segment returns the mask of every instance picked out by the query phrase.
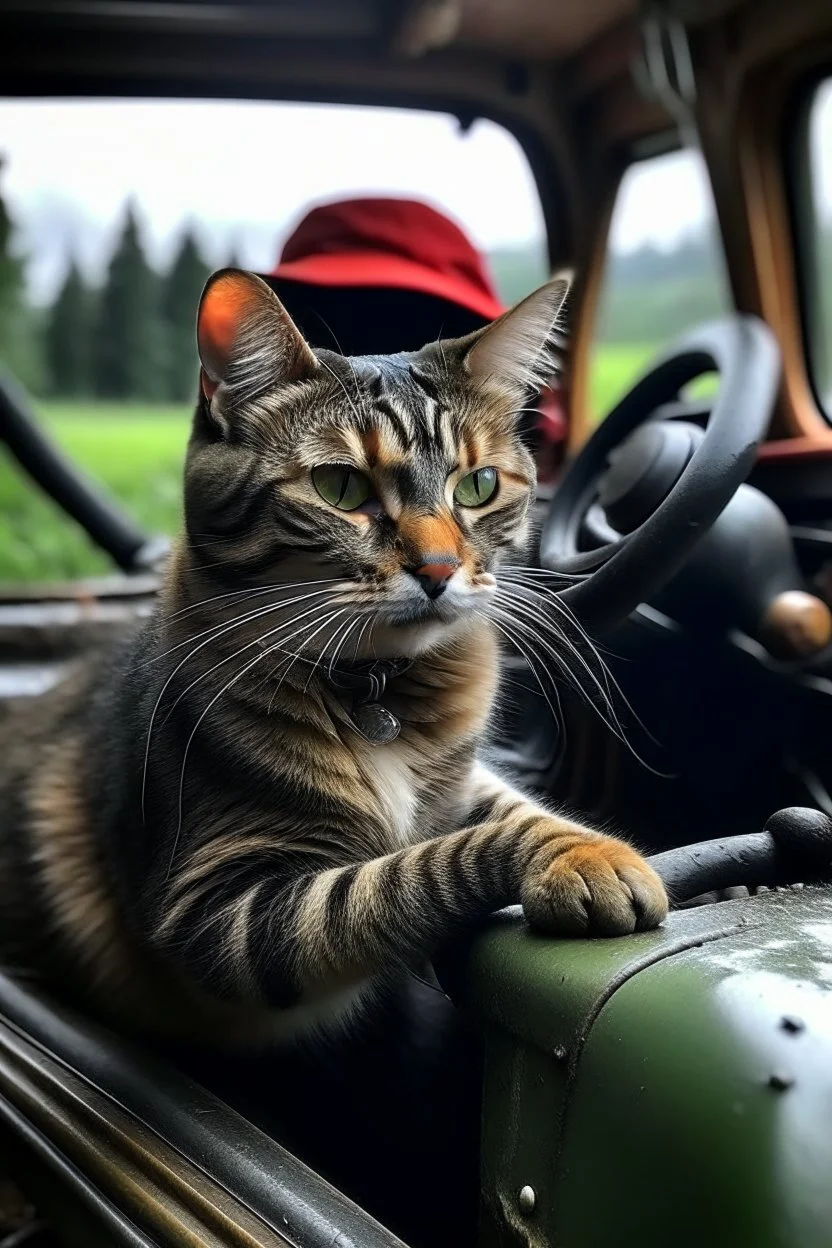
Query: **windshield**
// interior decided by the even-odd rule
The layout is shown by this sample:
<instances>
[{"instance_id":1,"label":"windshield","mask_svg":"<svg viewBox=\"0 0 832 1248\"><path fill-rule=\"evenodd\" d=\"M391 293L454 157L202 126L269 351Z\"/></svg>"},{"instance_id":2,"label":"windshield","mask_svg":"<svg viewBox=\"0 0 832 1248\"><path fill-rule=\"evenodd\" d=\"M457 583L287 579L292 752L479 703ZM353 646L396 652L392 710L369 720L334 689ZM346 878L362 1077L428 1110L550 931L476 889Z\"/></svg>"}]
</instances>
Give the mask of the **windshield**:
<instances>
[{"instance_id":1,"label":"windshield","mask_svg":"<svg viewBox=\"0 0 832 1248\"><path fill-rule=\"evenodd\" d=\"M519 144L502 128L482 120L464 132L454 117L397 110L241 102L15 101L0 105L0 360L29 391L44 427L92 477L107 487L149 533L175 533L180 523L181 467L197 383L193 327L198 296L208 272L229 263L270 274L287 239L311 204L345 198L379 196L419 199L457 223L484 258L499 310L539 285L547 275L542 214L534 180ZM0 578L14 581L94 575L113 570L109 559L10 463L0 465Z\"/></svg>"}]
</instances>

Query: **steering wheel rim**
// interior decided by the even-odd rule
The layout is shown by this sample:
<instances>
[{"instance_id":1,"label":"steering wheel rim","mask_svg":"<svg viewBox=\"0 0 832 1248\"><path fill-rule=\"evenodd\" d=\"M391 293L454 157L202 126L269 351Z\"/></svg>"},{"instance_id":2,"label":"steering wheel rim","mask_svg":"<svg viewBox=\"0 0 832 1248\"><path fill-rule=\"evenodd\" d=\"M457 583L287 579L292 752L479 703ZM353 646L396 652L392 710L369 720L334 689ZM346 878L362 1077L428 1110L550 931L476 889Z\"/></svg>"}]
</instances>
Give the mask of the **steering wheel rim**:
<instances>
[{"instance_id":1,"label":"steering wheel rim","mask_svg":"<svg viewBox=\"0 0 832 1248\"><path fill-rule=\"evenodd\" d=\"M567 469L552 500L541 535L540 564L550 571L575 577L577 581L559 594L587 630L598 632L613 628L669 581L742 484L753 466L758 446L766 435L780 382L780 359L777 343L768 327L755 316L738 315L706 324L684 336L648 370L602 422ZM587 552L578 550L579 526L597 492L597 484L609 454L687 384L709 370L718 372L720 385L702 441L664 500L639 527L612 543Z\"/></svg>"}]
</instances>

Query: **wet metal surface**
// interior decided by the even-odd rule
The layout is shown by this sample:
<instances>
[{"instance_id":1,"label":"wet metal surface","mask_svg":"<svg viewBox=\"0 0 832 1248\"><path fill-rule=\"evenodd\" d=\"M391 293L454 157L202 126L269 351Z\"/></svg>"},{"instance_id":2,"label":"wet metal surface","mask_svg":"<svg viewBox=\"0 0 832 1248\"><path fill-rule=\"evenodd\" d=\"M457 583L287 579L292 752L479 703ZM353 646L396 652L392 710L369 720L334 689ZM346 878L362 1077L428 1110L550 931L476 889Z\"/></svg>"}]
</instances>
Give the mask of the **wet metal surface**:
<instances>
[{"instance_id":1,"label":"wet metal surface","mask_svg":"<svg viewBox=\"0 0 832 1248\"><path fill-rule=\"evenodd\" d=\"M471 955L471 996L489 1021L488 1091L485 1106L484 1189L493 1224L524 1182L534 1186L536 1197L532 1243L592 1248L637 1244L642 1248L828 1248L832 1241L832 886L807 886L672 914L661 932L617 940L579 941L536 940L516 922L485 934ZM569 1049L568 1071L554 1056L558 1045Z\"/></svg>"}]
</instances>

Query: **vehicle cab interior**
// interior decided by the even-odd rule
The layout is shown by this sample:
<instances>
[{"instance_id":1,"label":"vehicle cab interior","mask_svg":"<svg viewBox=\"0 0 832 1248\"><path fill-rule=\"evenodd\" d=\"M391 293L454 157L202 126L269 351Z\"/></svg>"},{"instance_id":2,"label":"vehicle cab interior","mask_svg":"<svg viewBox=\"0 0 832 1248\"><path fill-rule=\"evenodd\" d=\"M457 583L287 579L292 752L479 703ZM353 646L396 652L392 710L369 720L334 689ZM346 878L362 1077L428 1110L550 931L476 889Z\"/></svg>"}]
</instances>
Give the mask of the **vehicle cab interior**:
<instances>
[{"instance_id":1,"label":"vehicle cab interior","mask_svg":"<svg viewBox=\"0 0 832 1248\"><path fill-rule=\"evenodd\" d=\"M645 7L628 0L374 0L226 3L33 0L0 6L0 61L6 101L114 100L292 102L415 110L452 117L463 135L482 119L506 130L523 152L545 235L544 273L574 270L561 399L566 435L536 492L536 537L515 592L534 594L506 644L507 679L492 753L527 788L629 838L660 866L675 906L662 930L611 941L551 941L529 933L518 910L504 911L429 967L383 1030L313 1055L152 1051L45 997L9 969L0 976L0 1155L53 1236L44 1244L446 1246L756 1245L760 1248L827 1248L832 1239L829 1120L832 1104L832 110L832 7L824 0L665 0ZM14 478L53 501L52 524L81 530L112 570L104 577L0 584L0 697L36 696L72 659L149 610L171 535L153 533L61 450L11 366L0 379L0 430ZM698 226L668 262L669 219ZM507 190L494 186L501 214L515 211Z\"/></svg>"}]
</instances>

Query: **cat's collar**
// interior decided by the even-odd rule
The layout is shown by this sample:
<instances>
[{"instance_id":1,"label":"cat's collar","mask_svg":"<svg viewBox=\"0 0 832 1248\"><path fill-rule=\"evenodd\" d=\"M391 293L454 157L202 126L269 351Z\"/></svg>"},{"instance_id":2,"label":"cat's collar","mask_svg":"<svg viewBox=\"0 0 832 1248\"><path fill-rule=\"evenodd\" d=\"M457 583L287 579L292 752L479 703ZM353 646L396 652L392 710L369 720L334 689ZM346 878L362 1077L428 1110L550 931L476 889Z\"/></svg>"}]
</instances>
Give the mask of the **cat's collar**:
<instances>
[{"instance_id":1,"label":"cat's collar","mask_svg":"<svg viewBox=\"0 0 832 1248\"><path fill-rule=\"evenodd\" d=\"M326 681L340 694L350 694L347 712L352 726L365 740L374 745L386 744L396 739L402 727L396 716L386 707L381 704L388 681L402 674L412 666L412 659L399 657L373 660L349 665L339 665L325 671Z\"/></svg>"}]
</instances>

